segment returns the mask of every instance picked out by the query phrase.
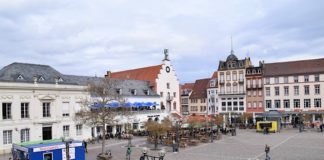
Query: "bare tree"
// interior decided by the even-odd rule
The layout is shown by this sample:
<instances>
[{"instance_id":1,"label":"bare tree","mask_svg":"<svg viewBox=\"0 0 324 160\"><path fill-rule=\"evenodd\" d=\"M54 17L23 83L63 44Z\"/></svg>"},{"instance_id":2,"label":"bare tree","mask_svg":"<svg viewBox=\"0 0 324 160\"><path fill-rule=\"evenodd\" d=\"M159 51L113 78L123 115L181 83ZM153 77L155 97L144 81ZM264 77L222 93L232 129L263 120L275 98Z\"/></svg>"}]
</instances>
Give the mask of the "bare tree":
<instances>
[{"instance_id":1,"label":"bare tree","mask_svg":"<svg viewBox=\"0 0 324 160\"><path fill-rule=\"evenodd\" d=\"M146 129L149 133L150 136L154 138L154 149L157 150L158 138L162 135L166 133L171 130L172 124L171 120L170 120L167 118L166 118L160 123L156 121L147 121L145 125Z\"/></svg>"},{"instance_id":2,"label":"bare tree","mask_svg":"<svg viewBox=\"0 0 324 160\"><path fill-rule=\"evenodd\" d=\"M106 78L102 78L97 81L89 83L86 90L90 95L90 99L84 102L84 107L80 111L76 113L75 118L76 120L81 122L90 126L98 126L102 128L101 133L103 136L101 153L103 154L105 149L105 141L106 129L105 125L115 125L116 118L119 114L121 116L127 114L129 111L129 109L125 109L128 107L120 107L125 101L121 95L117 93L116 89L119 85L119 81L115 79Z\"/></svg>"}]
</instances>

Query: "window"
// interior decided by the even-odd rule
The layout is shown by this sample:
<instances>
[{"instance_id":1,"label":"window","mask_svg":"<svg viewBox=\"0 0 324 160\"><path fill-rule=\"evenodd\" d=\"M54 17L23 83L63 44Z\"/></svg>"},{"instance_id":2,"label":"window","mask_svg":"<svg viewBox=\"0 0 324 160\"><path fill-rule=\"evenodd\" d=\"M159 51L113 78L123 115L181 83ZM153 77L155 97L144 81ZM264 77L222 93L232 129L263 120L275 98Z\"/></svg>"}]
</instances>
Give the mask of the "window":
<instances>
[{"instance_id":1,"label":"window","mask_svg":"<svg viewBox=\"0 0 324 160\"><path fill-rule=\"evenodd\" d=\"M300 108L300 99L295 99L293 100L294 102L294 108Z\"/></svg>"},{"instance_id":2,"label":"window","mask_svg":"<svg viewBox=\"0 0 324 160\"><path fill-rule=\"evenodd\" d=\"M24 80L24 77L21 75L20 74L17 78L17 80Z\"/></svg>"},{"instance_id":3,"label":"window","mask_svg":"<svg viewBox=\"0 0 324 160\"><path fill-rule=\"evenodd\" d=\"M254 89L255 87L256 89L256 83L257 83L256 79L253 79L252 84Z\"/></svg>"},{"instance_id":4,"label":"window","mask_svg":"<svg viewBox=\"0 0 324 160\"><path fill-rule=\"evenodd\" d=\"M309 86L307 85L305 86L304 87L304 93L305 95L309 95Z\"/></svg>"},{"instance_id":5,"label":"window","mask_svg":"<svg viewBox=\"0 0 324 160\"><path fill-rule=\"evenodd\" d=\"M285 99L284 102L284 108L290 108L290 100L289 99Z\"/></svg>"},{"instance_id":6,"label":"window","mask_svg":"<svg viewBox=\"0 0 324 160\"><path fill-rule=\"evenodd\" d=\"M63 137L69 137L69 125L64 125L63 128Z\"/></svg>"},{"instance_id":7,"label":"window","mask_svg":"<svg viewBox=\"0 0 324 160\"><path fill-rule=\"evenodd\" d=\"M64 117L68 117L69 115L69 102L63 102L62 107L62 116Z\"/></svg>"},{"instance_id":8,"label":"window","mask_svg":"<svg viewBox=\"0 0 324 160\"><path fill-rule=\"evenodd\" d=\"M280 100L276 100L274 101L275 103L275 108L280 108Z\"/></svg>"},{"instance_id":9,"label":"window","mask_svg":"<svg viewBox=\"0 0 324 160\"><path fill-rule=\"evenodd\" d=\"M226 75L226 80L229 81L231 80L231 77L229 72L227 72Z\"/></svg>"},{"instance_id":10,"label":"window","mask_svg":"<svg viewBox=\"0 0 324 160\"><path fill-rule=\"evenodd\" d=\"M257 96L257 91L253 91L253 96Z\"/></svg>"},{"instance_id":11,"label":"window","mask_svg":"<svg viewBox=\"0 0 324 160\"><path fill-rule=\"evenodd\" d=\"M266 100L266 108L271 108L271 100Z\"/></svg>"},{"instance_id":12,"label":"window","mask_svg":"<svg viewBox=\"0 0 324 160\"><path fill-rule=\"evenodd\" d=\"M211 80L210 83L210 87L215 87L215 80Z\"/></svg>"},{"instance_id":13,"label":"window","mask_svg":"<svg viewBox=\"0 0 324 160\"><path fill-rule=\"evenodd\" d=\"M294 95L299 95L299 86L294 86Z\"/></svg>"},{"instance_id":14,"label":"window","mask_svg":"<svg viewBox=\"0 0 324 160\"><path fill-rule=\"evenodd\" d=\"M232 102L227 102L227 106L232 106Z\"/></svg>"},{"instance_id":15,"label":"window","mask_svg":"<svg viewBox=\"0 0 324 160\"><path fill-rule=\"evenodd\" d=\"M266 84L270 84L270 78L265 78L265 82Z\"/></svg>"},{"instance_id":16,"label":"window","mask_svg":"<svg viewBox=\"0 0 324 160\"><path fill-rule=\"evenodd\" d=\"M304 99L304 108L310 108L311 105L310 102L311 104L310 99Z\"/></svg>"},{"instance_id":17,"label":"window","mask_svg":"<svg viewBox=\"0 0 324 160\"><path fill-rule=\"evenodd\" d=\"M315 94L320 94L320 85L315 85L314 89L315 87Z\"/></svg>"},{"instance_id":18,"label":"window","mask_svg":"<svg viewBox=\"0 0 324 160\"><path fill-rule=\"evenodd\" d=\"M319 74L316 74L314 77L315 81L318 82L320 81L320 77Z\"/></svg>"},{"instance_id":19,"label":"window","mask_svg":"<svg viewBox=\"0 0 324 160\"><path fill-rule=\"evenodd\" d=\"M260 96L262 96L262 91L260 89L258 92L259 97Z\"/></svg>"},{"instance_id":20,"label":"window","mask_svg":"<svg viewBox=\"0 0 324 160\"><path fill-rule=\"evenodd\" d=\"M11 119L12 118L11 111L11 103L2 103L2 115L3 119Z\"/></svg>"},{"instance_id":21,"label":"window","mask_svg":"<svg viewBox=\"0 0 324 160\"><path fill-rule=\"evenodd\" d=\"M262 87L262 80L260 78L258 81L258 87Z\"/></svg>"},{"instance_id":22,"label":"window","mask_svg":"<svg viewBox=\"0 0 324 160\"><path fill-rule=\"evenodd\" d=\"M43 117L51 117L50 110L50 102L43 102Z\"/></svg>"},{"instance_id":23,"label":"window","mask_svg":"<svg viewBox=\"0 0 324 160\"><path fill-rule=\"evenodd\" d=\"M279 77L275 77L275 84L279 84Z\"/></svg>"},{"instance_id":24,"label":"window","mask_svg":"<svg viewBox=\"0 0 324 160\"><path fill-rule=\"evenodd\" d=\"M81 103L80 102L76 102L74 107L74 111L77 112L81 110Z\"/></svg>"},{"instance_id":25,"label":"window","mask_svg":"<svg viewBox=\"0 0 324 160\"><path fill-rule=\"evenodd\" d=\"M242 83L243 79L243 73L241 71L239 74L239 81L241 81Z\"/></svg>"},{"instance_id":26,"label":"window","mask_svg":"<svg viewBox=\"0 0 324 160\"><path fill-rule=\"evenodd\" d=\"M266 96L270 96L270 87L266 87Z\"/></svg>"},{"instance_id":27,"label":"window","mask_svg":"<svg viewBox=\"0 0 324 160\"><path fill-rule=\"evenodd\" d=\"M280 92L279 91L279 87L275 87L275 95L278 96L279 96Z\"/></svg>"},{"instance_id":28,"label":"window","mask_svg":"<svg viewBox=\"0 0 324 160\"><path fill-rule=\"evenodd\" d=\"M294 76L294 82L297 83L298 81L298 76Z\"/></svg>"},{"instance_id":29,"label":"window","mask_svg":"<svg viewBox=\"0 0 324 160\"><path fill-rule=\"evenodd\" d=\"M257 102L255 100L253 103L253 108L257 108Z\"/></svg>"},{"instance_id":30,"label":"window","mask_svg":"<svg viewBox=\"0 0 324 160\"><path fill-rule=\"evenodd\" d=\"M169 88L170 90L170 83L167 83L166 85L168 90Z\"/></svg>"},{"instance_id":31,"label":"window","mask_svg":"<svg viewBox=\"0 0 324 160\"><path fill-rule=\"evenodd\" d=\"M173 105L173 110L176 110L176 102L174 102Z\"/></svg>"},{"instance_id":32,"label":"window","mask_svg":"<svg viewBox=\"0 0 324 160\"><path fill-rule=\"evenodd\" d=\"M262 108L263 102L261 101L259 101L259 108Z\"/></svg>"},{"instance_id":33,"label":"window","mask_svg":"<svg viewBox=\"0 0 324 160\"><path fill-rule=\"evenodd\" d=\"M131 95L136 95L136 89L131 89Z\"/></svg>"},{"instance_id":34,"label":"window","mask_svg":"<svg viewBox=\"0 0 324 160\"><path fill-rule=\"evenodd\" d=\"M160 92L160 96L163 97L163 92Z\"/></svg>"},{"instance_id":35,"label":"window","mask_svg":"<svg viewBox=\"0 0 324 160\"><path fill-rule=\"evenodd\" d=\"M284 83L288 83L288 77L286 77L288 76L284 77Z\"/></svg>"},{"instance_id":36,"label":"window","mask_svg":"<svg viewBox=\"0 0 324 160\"><path fill-rule=\"evenodd\" d=\"M78 124L77 126L76 124L76 135L78 136L82 135L82 124Z\"/></svg>"},{"instance_id":37,"label":"window","mask_svg":"<svg viewBox=\"0 0 324 160\"><path fill-rule=\"evenodd\" d=\"M8 144L12 144L12 130L4 130L3 133L3 144L6 144L4 145Z\"/></svg>"},{"instance_id":38,"label":"window","mask_svg":"<svg viewBox=\"0 0 324 160\"><path fill-rule=\"evenodd\" d=\"M251 83L250 85L251 81L252 80L247 80L247 88L251 88Z\"/></svg>"},{"instance_id":39,"label":"window","mask_svg":"<svg viewBox=\"0 0 324 160\"><path fill-rule=\"evenodd\" d=\"M248 108L251 108L251 102L248 102Z\"/></svg>"},{"instance_id":40,"label":"window","mask_svg":"<svg viewBox=\"0 0 324 160\"><path fill-rule=\"evenodd\" d=\"M21 103L21 118L29 118L29 103Z\"/></svg>"},{"instance_id":41,"label":"window","mask_svg":"<svg viewBox=\"0 0 324 160\"><path fill-rule=\"evenodd\" d=\"M117 94L120 95L122 94L122 89L121 88L117 88L116 91Z\"/></svg>"},{"instance_id":42,"label":"window","mask_svg":"<svg viewBox=\"0 0 324 160\"><path fill-rule=\"evenodd\" d=\"M315 108L320 108L321 106L321 99L319 98L315 98L314 100L314 104Z\"/></svg>"},{"instance_id":43,"label":"window","mask_svg":"<svg viewBox=\"0 0 324 160\"><path fill-rule=\"evenodd\" d=\"M196 106L191 106L190 111L198 111L198 107Z\"/></svg>"},{"instance_id":44,"label":"window","mask_svg":"<svg viewBox=\"0 0 324 160\"><path fill-rule=\"evenodd\" d=\"M309 82L309 76L308 75L304 75L304 82Z\"/></svg>"},{"instance_id":45,"label":"window","mask_svg":"<svg viewBox=\"0 0 324 160\"><path fill-rule=\"evenodd\" d=\"M28 128L24 129L21 129L20 133L21 137L21 142L25 142L30 141L30 129Z\"/></svg>"},{"instance_id":46,"label":"window","mask_svg":"<svg viewBox=\"0 0 324 160\"><path fill-rule=\"evenodd\" d=\"M289 95L289 86L284 86L284 95L287 96Z\"/></svg>"},{"instance_id":47,"label":"window","mask_svg":"<svg viewBox=\"0 0 324 160\"><path fill-rule=\"evenodd\" d=\"M233 72L233 81L236 81L237 79L237 73L235 72Z\"/></svg>"},{"instance_id":48,"label":"window","mask_svg":"<svg viewBox=\"0 0 324 160\"><path fill-rule=\"evenodd\" d=\"M176 96L176 92L173 92L174 99Z\"/></svg>"}]
</instances>

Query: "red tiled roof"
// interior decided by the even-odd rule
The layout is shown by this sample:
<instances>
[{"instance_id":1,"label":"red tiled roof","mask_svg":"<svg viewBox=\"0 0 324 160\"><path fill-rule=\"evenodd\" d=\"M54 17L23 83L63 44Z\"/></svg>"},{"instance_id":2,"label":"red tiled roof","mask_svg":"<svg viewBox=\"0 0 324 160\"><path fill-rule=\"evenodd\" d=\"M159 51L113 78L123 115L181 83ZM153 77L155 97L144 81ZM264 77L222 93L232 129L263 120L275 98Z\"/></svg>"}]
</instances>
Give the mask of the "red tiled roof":
<instances>
[{"instance_id":1,"label":"red tiled roof","mask_svg":"<svg viewBox=\"0 0 324 160\"><path fill-rule=\"evenodd\" d=\"M191 99L194 98L207 98L207 87L210 80L209 78L205 78L207 79L202 79L196 80L192 93L189 98Z\"/></svg>"},{"instance_id":2,"label":"red tiled roof","mask_svg":"<svg viewBox=\"0 0 324 160\"><path fill-rule=\"evenodd\" d=\"M134 69L110 73L110 76L107 76L111 78L124 79L142 80L149 81L151 86L155 86L156 81L155 80L157 79L158 75L159 74L162 67L162 65L155 65L157 66L152 66L141 68ZM109 74L108 72L106 76Z\"/></svg>"},{"instance_id":3,"label":"red tiled roof","mask_svg":"<svg viewBox=\"0 0 324 160\"><path fill-rule=\"evenodd\" d=\"M194 83L186 83L180 86L181 88L181 90L185 89L189 89L192 90L194 86Z\"/></svg>"},{"instance_id":4,"label":"red tiled roof","mask_svg":"<svg viewBox=\"0 0 324 160\"><path fill-rule=\"evenodd\" d=\"M320 73L324 73L324 58L319 59L304 60L298 61L282 62L272 63L268 63L264 64L264 76L279 76L288 75L305 74Z\"/></svg>"}]
</instances>

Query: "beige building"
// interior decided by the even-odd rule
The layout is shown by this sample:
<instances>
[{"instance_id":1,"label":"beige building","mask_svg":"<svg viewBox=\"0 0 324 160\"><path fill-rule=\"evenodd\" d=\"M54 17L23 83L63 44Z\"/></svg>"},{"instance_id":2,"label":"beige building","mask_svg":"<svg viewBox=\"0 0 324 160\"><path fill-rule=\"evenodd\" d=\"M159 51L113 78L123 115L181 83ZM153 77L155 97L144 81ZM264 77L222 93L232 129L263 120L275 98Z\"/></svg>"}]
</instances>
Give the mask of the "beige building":
<instances>
[{"instance_id":1,"label":"beige building","mask_svg":"<svg viewBox=\"0 0 324 160\"><path fill-rule=\"evenodd\" d=\"M206 79L202 79L196 80L194 85L193 90L189 98L189 106L190 110L189 111L190 115L207 115L207 87L209 83L210 79L208 78Z\"/></svg>"}]
</instances>

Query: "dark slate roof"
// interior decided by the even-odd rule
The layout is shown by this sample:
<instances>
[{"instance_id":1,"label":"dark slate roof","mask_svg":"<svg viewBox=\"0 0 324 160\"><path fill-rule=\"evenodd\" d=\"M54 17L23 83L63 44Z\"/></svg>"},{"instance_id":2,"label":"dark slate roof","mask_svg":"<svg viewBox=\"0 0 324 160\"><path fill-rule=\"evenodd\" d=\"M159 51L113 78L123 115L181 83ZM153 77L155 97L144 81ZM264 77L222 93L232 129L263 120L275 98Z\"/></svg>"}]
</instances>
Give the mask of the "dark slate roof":
<instances>
[{"instance_id":1,"label":"dark slate roof","mask_svg":"<svg viewBox=\"0 0 324 160\"><path fill-rule=\"evenodd\" d=\"M64 84L75 85L86 86L90 83L97 83L104 79L104 77L76 76L78 75L65 75L59 72L50 66L46 65L35 64L19 63L16 62L4 67L0 71L0 82L13 82L30 83L34 83L34 76L37 76L37 78L43 77L45 79L42 81L37 81L37 83L51 84L55 84L55 79L58 77L62 78L63 82L57 82L60 84ZM137 96L147 96L143 91L148 90L151 96L159 96L155 92L151 90L149 85L149 81L133 80L120 80L114 79L118 82L116 88L122 89L123 96L131 96L131 90L136 89ZM19 75L23 77L23 79L18 79Z\"/></svg>"}]
</instances>

